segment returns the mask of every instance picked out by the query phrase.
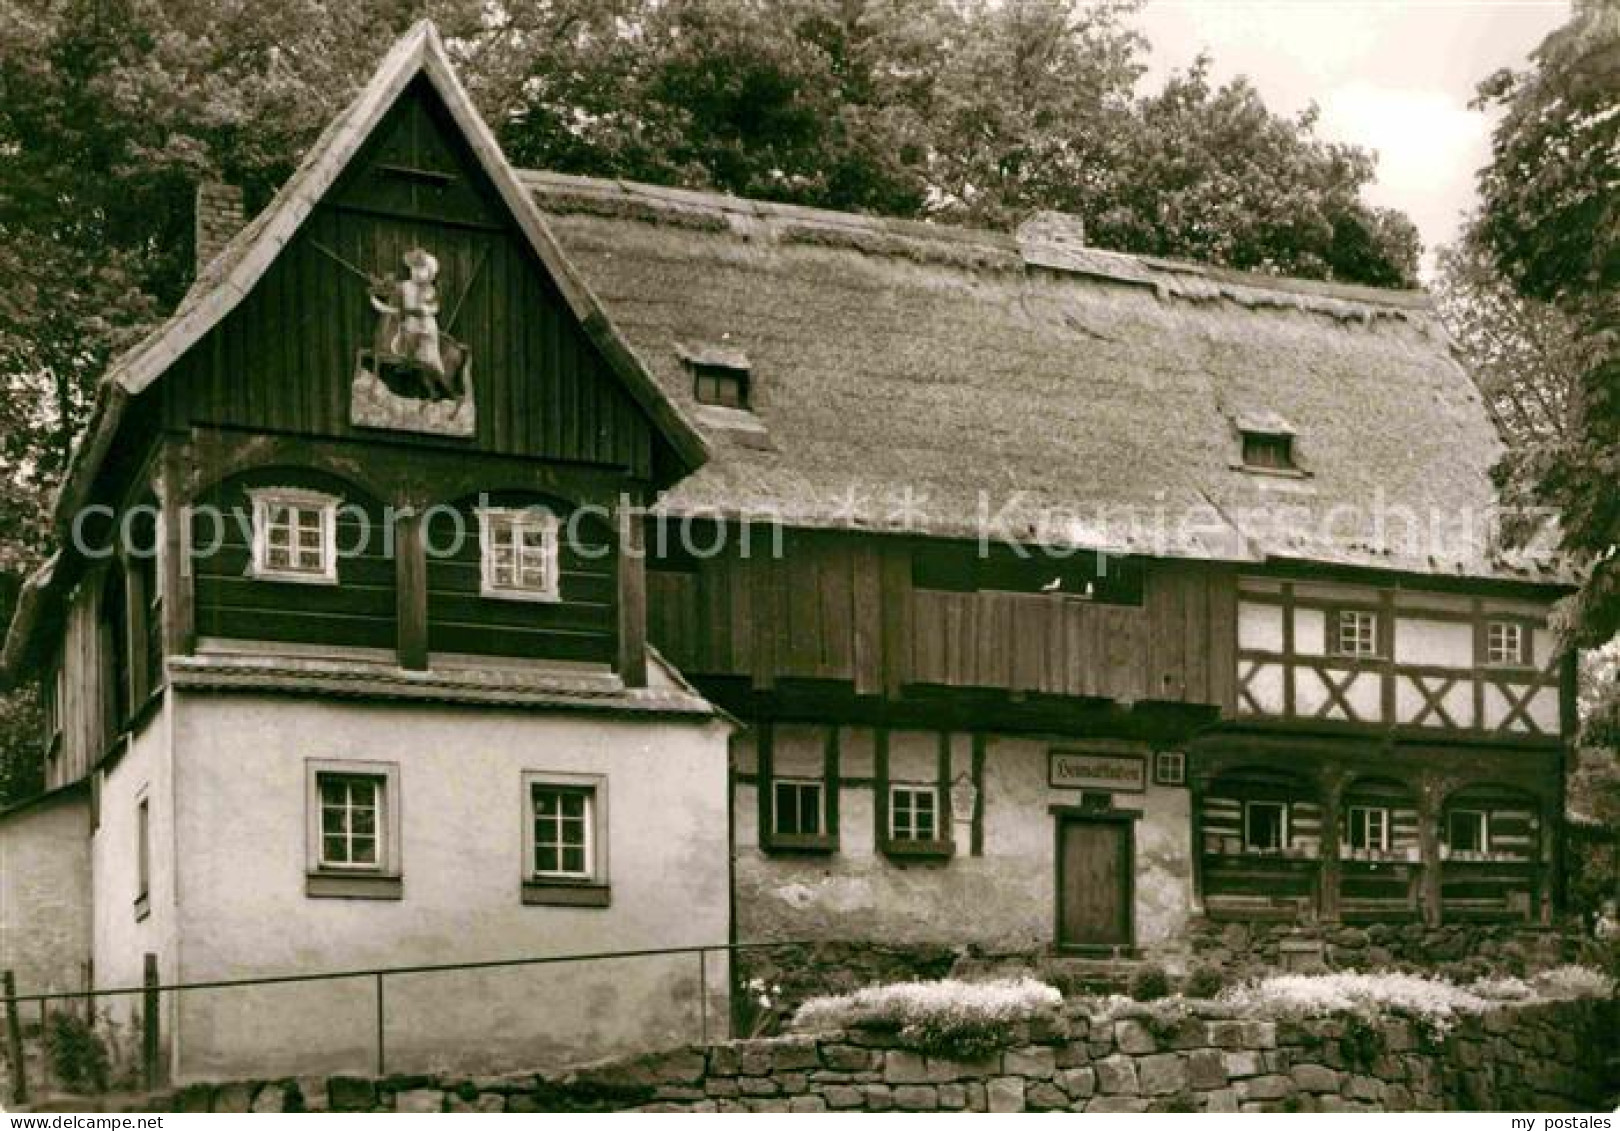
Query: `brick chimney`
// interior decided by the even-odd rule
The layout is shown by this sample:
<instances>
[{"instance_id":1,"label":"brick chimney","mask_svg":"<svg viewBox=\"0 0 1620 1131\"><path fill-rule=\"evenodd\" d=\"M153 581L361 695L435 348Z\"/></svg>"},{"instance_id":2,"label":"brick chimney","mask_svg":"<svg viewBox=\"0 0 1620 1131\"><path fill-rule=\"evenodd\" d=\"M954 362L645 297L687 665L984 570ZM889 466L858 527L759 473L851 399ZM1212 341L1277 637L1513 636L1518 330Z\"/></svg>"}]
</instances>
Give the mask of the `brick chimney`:
<instances>
[{"instance_id":1,"label":"brick chimney","mask_svg":"<svg viewBox=\"0 0 1620 1131\"><path fill-rule=\"evenodd\" d=\"M198 184L195 206L195 271L200 274L242 227L245 221L243 191L239 187L215 181L204 181Z\"/></svg>"}]
</instances>

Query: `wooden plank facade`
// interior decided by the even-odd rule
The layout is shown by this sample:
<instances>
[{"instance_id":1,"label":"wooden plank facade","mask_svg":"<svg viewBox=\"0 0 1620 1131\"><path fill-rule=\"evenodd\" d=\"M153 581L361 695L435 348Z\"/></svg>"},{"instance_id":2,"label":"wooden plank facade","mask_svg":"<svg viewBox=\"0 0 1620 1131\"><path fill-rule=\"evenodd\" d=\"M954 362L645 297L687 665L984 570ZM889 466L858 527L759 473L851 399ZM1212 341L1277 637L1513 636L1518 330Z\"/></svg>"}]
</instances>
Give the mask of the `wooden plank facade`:
<instances>
[{"instance_id":1,"label":"wooden plank facade","mask_svg":"<svg viewBox=\"0 0 1620 1131\"><path fill-rule=\"evenodd\" d=\"M897 694L906 688L979 689L1131 703L1159 701L1229 708L1233 700L1234 576L1219 568L1166 563L1136 564L1146 576L1135 603L1093 601L1064 592L954 591L918 585L916 558L939 548L909 539L788 531L780 559L771 554L766 531L755 529L746 555L738 548L700 559L672 552L649 562L649 637L689 675L745 678L755 689L768 689L782 679L848 682L856 695ZM977 551L966 542L953 548L969 564Z\"/></svg>"}]
</instances>

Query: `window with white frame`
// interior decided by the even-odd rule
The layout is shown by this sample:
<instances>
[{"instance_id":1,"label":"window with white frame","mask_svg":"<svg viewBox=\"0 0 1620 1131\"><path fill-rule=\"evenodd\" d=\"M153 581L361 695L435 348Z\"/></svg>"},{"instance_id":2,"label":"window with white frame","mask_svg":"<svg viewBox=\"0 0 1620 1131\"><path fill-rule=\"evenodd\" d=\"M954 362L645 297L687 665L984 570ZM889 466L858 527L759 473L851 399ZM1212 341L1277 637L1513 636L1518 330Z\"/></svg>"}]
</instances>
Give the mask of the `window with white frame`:
<instances>
[{"instance_id":1,"label":"window with white frame","mask_svg":"<svg viewBox=\"0 0 1620 1131\"><path fill-rule=\"evenodd\" d=\"M1154 753L1154 779L1157 784L1168 785L1185 785L1185 753L1181 751L1159 751Z\"/></svg>"},{"instance_id":2,"label":"window with white frame","mask_svg":"<svg viewBox=\"0 0 1620 1131\"><path fill-rule=\"evenodd\" d=\"M889 836L894 841L934 841L940 839L939 826L939 791L936 786L899 783L889 785Z\"/></svg>"},{"instance_id":3,"label":"window with white frame","mask_svg":"<svg viewBox=\"0 0 1620 1131\"><path fill-rule=\"evenodd\" d=\"M1390 827L1389 810L1381 807L1352 806L1347 811L1348 839L1351 849L1359 851L1388 851L1390 844Z\"/></svg>"},{"instance_id":4,"label":"window with white frame","mask_svg":"<svg viewBox=\"0 0 1620 1131\"><path fill-rule=\"evenodd\" d=\"M308 832L306 895L348 898L398 899L402 895L398 765L361 759L307 760Z\"/></svg>"},{"instance_id":5,"label":"window with white frame","mask_svg":"<svg viewBox=\"0 0 1620 1131\"><path fill-rule=\"evenodd\" d=\"M525 508L493 508L479 510L481 557L481 591L484 596L519 600L554 601L559 599L558 521L556 516L544 508L534 506Z\"/></svg>"},{"instance_id":6,"label":"window with white frame","mask_svg":"<svg viewBox=\"0 0 1620 1131\"><path fill-rule=\"evenodd\" d=\"M384 857L386 780L376 775L325 772L318 776L321 841L319 863L322 868L380 871Z\"/></svg>"},{"instance_id":7,"label":"window with white frame","mask_svg":"<svg viewBox=\"0 0 1620 1131\"><path fill-rule=\"evenodd\" d=\"M826 832L824 783L818 779L775 778L772 784L772 832L779 836L820 836Z\"/></svg>"},{"instance_id":8,"label":"window with white frame","mask_svg":"<svg viewBox=\"0 0 1620 1131\"><path fill-rule=\"evenodd\" d=\"M1486 663L1493 665L1520 666L1526 663L1525 630L1521 623L1510 621L1493 621L1488 623L1486 634Z\"/></svg>"},{"instance_id":9,"label":"window with white frame","mask_svg":"<svg viewBox=\"0 0 1620 1131\"><path fill-rule=\"evenodd\" d=\"M1479 810L1465 810L1459 809L1450 811L1447 820L1447 847L1454 853L1484 853L1489 851L1489 824L1486 812Z\"/></svg>"},{"instance_id":10,"label":"window with white frame","mask_svg":"<svg viewBox=\"0 0 1620 1131\"><path fill-rule=\"evenodd\" d=\"M1378 652L1377 627L1377 616L1373 611L1344 609L1337 612L1334 651L1339 654L1350 656L1376 656Z\"/></svg>"},{"instance_id":11,"label":"window with white frame","mask_svg":"<svg viewBox=\"0 0 1620 1131\"><path fill-rule=\"evenodd\" d=\"M530 795L532 834L531 876L538 879L588 881L597 876L597 787L591 784L546 780L530 780Z\"/></svg>"},{"instance_id":12,"label":"window with white frame","mask_svg":"<svg viewBox=\"0 0 1620 1131\"><path fill-rule=\"evenodd\" d=\"M1261 852L1280 851L1288 845L1288 808L1285 802L1269 801L1246 801L1244 807L1244 850Z\"/></svg>"},{"instance_id":13,"label":"window with white frame","mask_svg":"<svg viewBox=\"0 0 1620 1131\"><path fill-rule=\"evenodd\" d=\"M333 583L337 582L336 545L336 513L339 501L336 497L318 492L292 488L264 488L249 491L253 510L252 575L259 579L313 583Z\"/></svg>"}]
</instances>

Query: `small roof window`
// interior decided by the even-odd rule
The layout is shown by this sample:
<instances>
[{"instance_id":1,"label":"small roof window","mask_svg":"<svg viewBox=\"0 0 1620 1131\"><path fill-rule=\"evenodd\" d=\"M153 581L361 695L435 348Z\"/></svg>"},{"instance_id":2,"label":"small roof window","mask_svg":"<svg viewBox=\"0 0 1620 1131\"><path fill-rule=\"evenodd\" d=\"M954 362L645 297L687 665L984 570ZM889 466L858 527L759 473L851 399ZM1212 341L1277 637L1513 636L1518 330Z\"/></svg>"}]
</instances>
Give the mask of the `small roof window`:
<instances>
[{"instance_id":1,"label":"small roof window","mask_svg":"<svg viewBox=\"0 0 1620 1131\"><path fill-rule=\"evenodd\" d=\"M1295 456L1295 430L1291 424L1275 412L1237 416L1235 423L1242 439L1241 465L1244 469L1274 472L1295 472L1299 471Z\"/></svg>"},{"instance_id":2,"label":"small roof window","mask_svg":"<svg viewBox=\"0 0 1620 1131\"><path fill-rule=\"evenodd\" d=\"M693 396L701 404L743 410L750 410L750 367L747 357L741 350L723 346L683 346L677 346L677 351L693 377Z\"/></svg>"}]
</instances>

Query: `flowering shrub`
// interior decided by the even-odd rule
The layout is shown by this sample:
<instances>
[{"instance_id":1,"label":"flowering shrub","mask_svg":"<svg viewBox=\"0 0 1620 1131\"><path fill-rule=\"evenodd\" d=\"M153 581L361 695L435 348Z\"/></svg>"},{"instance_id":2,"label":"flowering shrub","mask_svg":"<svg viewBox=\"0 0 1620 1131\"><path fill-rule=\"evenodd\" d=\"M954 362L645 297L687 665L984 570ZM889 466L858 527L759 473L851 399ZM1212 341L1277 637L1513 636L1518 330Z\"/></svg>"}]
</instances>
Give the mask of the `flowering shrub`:
<instances>
[{"instance_id":1,"label":"flowering shrub","mask_svg":"<svg viewBox=\"0 0 1620 1131\"><path fill-rule=\"evenodd\" d=\"M1565 965L1546 970L1536 975L1533 980L1535 988L1542 996L1552 998L1608 997L1615 993L1616 987L1614 980L1597 970L1590 967L1577 965Z\"/></svg>"},{"instance_id":2,"label":"flowering shrub","mask_svg":"<svg viewBox=\"0 0 1620 1131\"><path fill-rule=\"evenodd\" d=\"M1441 1033L1460 1015L1485 1011L1490 1004L1485 997L1444 980L1408 974L1386 972L1374 973L1342 972L1325 975L1278 975L1225 990L1220 999L1246 1011L1279 1018L1295 1019L1342 1014L1372 1017L1389 1012L1412 1016Z\"/></svg>"},{"instance_id":3,"label":"flowering shrub","mask_svg":"<svg viewBox=\"0 0 1620 1131\"><path fill-rule=\"evenodd\" d=\"M1470 991L1483 998L1494 1001L1523 1001L1533 996L1535 992L1531 985L1520 978L1512 976L1479 978L1469 986Z\"/></svg>"},{"instance_id":4,"label":"flowering shrub","mask_svg":"<svg viewBox=\"0 0 1620 1131\"><path fill-rule=\"evenodd\" d=\"M1565 966L1538 975L1530 985L1517 978L1480 979L1465 987L1443 979L1395 972L1362 973L1344 972L1322 975L1279 975L1250 982L1224 991L1219 1000L1243 1012L1278 1018L1295 1019L1344 1014L1370 1019L1381 1014L1405 1015L1418 1021L1431 1036L1442 1036L1459 1016L1487 1011L1501 1001L1606 996L1613 992L1613 983L1599 972L1580 966Z\"/></svg>"},{"instance_id":5,"label":"flowering shrub","mask_svg":"<svg viewBox=\"0 0 1620 1131\"><path fill-rule=\"evenodd\" d=\"M800 1031L851 1028L895 1029L903 1042L924 1052L968 1058L984 1055L1010 1043L1012 1026L1058 1007L1063 999L1055 988L1027 978L972 983L950 980L902 983L866 988L851 994L810 999L798 1009L792 1026Z\"/></svg>"}]
</instances>

